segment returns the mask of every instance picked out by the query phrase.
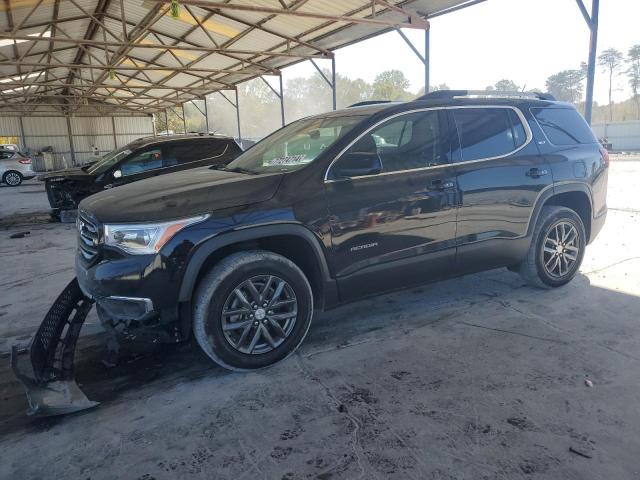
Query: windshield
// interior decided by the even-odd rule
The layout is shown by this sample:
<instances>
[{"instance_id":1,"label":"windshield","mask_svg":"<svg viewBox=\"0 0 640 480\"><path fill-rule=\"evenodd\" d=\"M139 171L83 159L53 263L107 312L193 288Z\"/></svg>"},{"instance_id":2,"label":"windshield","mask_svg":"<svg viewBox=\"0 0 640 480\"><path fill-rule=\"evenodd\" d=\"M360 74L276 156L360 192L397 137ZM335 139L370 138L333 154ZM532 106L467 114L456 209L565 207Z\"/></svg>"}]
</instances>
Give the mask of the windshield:
<instances>
[{"instance_id":1,"label":"windshield","mask_svg":"<svg viewBox=\"0 0 640 480\"><path fill-rule=\"evenodd\" d=\"M297 170L312 162L321 152L333 144L350 130L365 116L355 116L325 117L316 117L297 121L268 136L236 159L226 166L225 170L257 174L261 173L286 172Z\"/></svg>"},{"instance_id":2,"label":"windshield","mask_svg":"<svg viewBox=\"0 0 640 480\"><path fill-rule=\"evenodd\" d=\"M93 165L88 169L87 168L87 173L92 174L99 174L103 173L122 159L131 153L131 150L126 146L119 149L113 151L107 154L102 157Z\"/></svg>"}]
</instances>

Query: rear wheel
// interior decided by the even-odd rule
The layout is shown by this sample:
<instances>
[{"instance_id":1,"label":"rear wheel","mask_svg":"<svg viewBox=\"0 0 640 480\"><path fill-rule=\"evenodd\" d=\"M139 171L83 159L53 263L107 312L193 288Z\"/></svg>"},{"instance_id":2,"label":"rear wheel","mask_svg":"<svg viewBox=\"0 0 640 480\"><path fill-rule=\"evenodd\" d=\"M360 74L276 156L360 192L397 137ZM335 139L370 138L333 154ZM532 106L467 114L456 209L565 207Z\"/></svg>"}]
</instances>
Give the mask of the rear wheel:
<instances>
[{"instance_id":1,"label":"rear wheel","mask_svg":"<svg viewBox=\"0 0 640 480\"><path fill-rule=\"evenodd\" d=\"M13 187L17 187L18 186L22 183L23 179L22 175L19 172L15 171L7 171L3 176L3 182L9 186Z\"/></svg>"},{"instance_id":2,"label":"rear wheel","mask_svg":"<svg viewBox=\"0 0 640 480\"><path fill-rule=\"evenodd\" d=\"M586 234L582 220L576 212L566 207L546 206L542 210L533 234L531 245L526 259L519 266L518 271L525 281L533 286L544 288L559 287L571 281L578 271L582 261L586 244Z\"/></svg>"},{"instance_id":3,"label":"rear wheel","mask_svg":"<svg viewBox=\"0 0 640 480\"><path fill-rule=\"evenodd\" d=\"M193 329L196 340L206 355L221 366L233 370L248 370L266 367L283 359L295 351L302 342L309 328L313 312L313 298L311 288L304 274L294 263L282 256L266 251L248 251L230 255L221 261L202 279L197 288L194 299Z\"/></svg>"}]
</instances>

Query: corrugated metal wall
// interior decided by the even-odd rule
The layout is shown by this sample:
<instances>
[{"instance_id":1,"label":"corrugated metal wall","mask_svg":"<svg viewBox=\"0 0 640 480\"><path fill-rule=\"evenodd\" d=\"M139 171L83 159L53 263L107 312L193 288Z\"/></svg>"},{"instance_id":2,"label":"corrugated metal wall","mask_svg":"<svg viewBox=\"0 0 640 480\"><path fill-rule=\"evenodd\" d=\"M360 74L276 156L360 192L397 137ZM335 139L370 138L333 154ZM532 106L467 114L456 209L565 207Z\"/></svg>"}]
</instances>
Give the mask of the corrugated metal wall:
<instances>
[{"instance_id":1,"label":"corrugated metal wall","mask_svg":"<svg viewBox=\"0 0 640 480\"><path fill-rule=\"evenodd\" d=\"M609 142L613 144L613 149L617 151L640 151L640 121L628 121L624 122L617 122L605 124L598 124L592 125L592 129L598 138L607 138Z\"/></svg>"},{"instance_id":2,"label":"corrugated metal wall","mask_svg":"<svg viewBox=\"0 0 640 480\"><path fill-rule=\"evenodd\" d=\"M6 117L0 118L0 137L17 137L22 150L29 150L33 153L41 151L43 148L51 146L57 160L65 159L67 165L72 165L72 157L75 157L75 164L83 164L94 158L92 146L97 147L99 155L103 155L136 139L145 136L153 135L153 122L152 117L79 117L32 117L28 116L23 118L15 117ZM22 119L22 131L20 124Z\"/></svg>"}]
</instances>

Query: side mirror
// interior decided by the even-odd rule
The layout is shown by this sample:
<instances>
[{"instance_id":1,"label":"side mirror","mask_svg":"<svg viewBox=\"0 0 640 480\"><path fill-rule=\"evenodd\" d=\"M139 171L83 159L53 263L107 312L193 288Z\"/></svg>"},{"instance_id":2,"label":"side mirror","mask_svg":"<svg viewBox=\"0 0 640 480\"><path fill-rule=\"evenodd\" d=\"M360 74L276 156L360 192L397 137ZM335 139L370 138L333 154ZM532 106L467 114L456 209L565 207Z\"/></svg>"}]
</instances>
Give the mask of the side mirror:
<instances>
[{"instance_id":1,"label":"side mirror","mask_svg":"<svg viewBox=\"0 0 640 480\"><path fill-rule=\"evenodd\" d=\"M382 170L382 163L377 153L365 152L352 152L346 154L341 158L336 166L335 173L337 177L358 177L379 174Z\"/></svg>"},{"instance_id":2,"label":"side mirror","mask_svg":"<svg viewBox=\"0 0 640 480\"><path fill-rule=\"evenodd\" d=\"M120 170L115 170L113 173L113 177L116 179L118 179L122 177L122 171Z\"/></svg>"}]
</instances>

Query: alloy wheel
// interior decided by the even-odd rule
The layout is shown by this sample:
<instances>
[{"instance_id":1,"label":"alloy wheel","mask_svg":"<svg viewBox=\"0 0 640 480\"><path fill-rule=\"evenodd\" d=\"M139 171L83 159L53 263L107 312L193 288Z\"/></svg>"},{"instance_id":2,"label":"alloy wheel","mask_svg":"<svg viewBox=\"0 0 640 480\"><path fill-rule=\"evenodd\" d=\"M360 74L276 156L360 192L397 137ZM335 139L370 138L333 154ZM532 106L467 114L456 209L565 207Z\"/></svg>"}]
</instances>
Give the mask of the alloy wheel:
<instances>
[{"instance_id":1,"label":"alloy wheel","mask_svg":"<svg viewBox=\"0 0 640 480\"><path fill-rule=\"evenodd\" d=\"M572 223L565 221L561 221L554 224L549 230L544 240L542 255L542 262L548 275L557 279L565 276L572 271L573 267L578 260L580 251L580 238L577 229Z\"/></svg>"},{"instance_id":2,"label":"alloy wheel","mask_svg":"<svg viewBox=\"0 0 640 480\"><path fill-rule=\"evenodd\" d=\"M287 338L293 329L298 316L298 304L293 288L284 280L274 275L259 275L246 280L235 287L224 303L221 318L222 330L226 339L233 348L244 354L263 354L278 348Z\"/></svg>"},{"instance_id":3,"label":"alloy wheel","mask_svg":"<svg viewBox=\"0 0 640 480\"><path fill-rule=\"evenodd\" d=\"M5 181L8 185L12 186L16 186L20 184L21 180L20 175L14 172L9 172L5 177Z\"/></svg>"}]
</instances>

